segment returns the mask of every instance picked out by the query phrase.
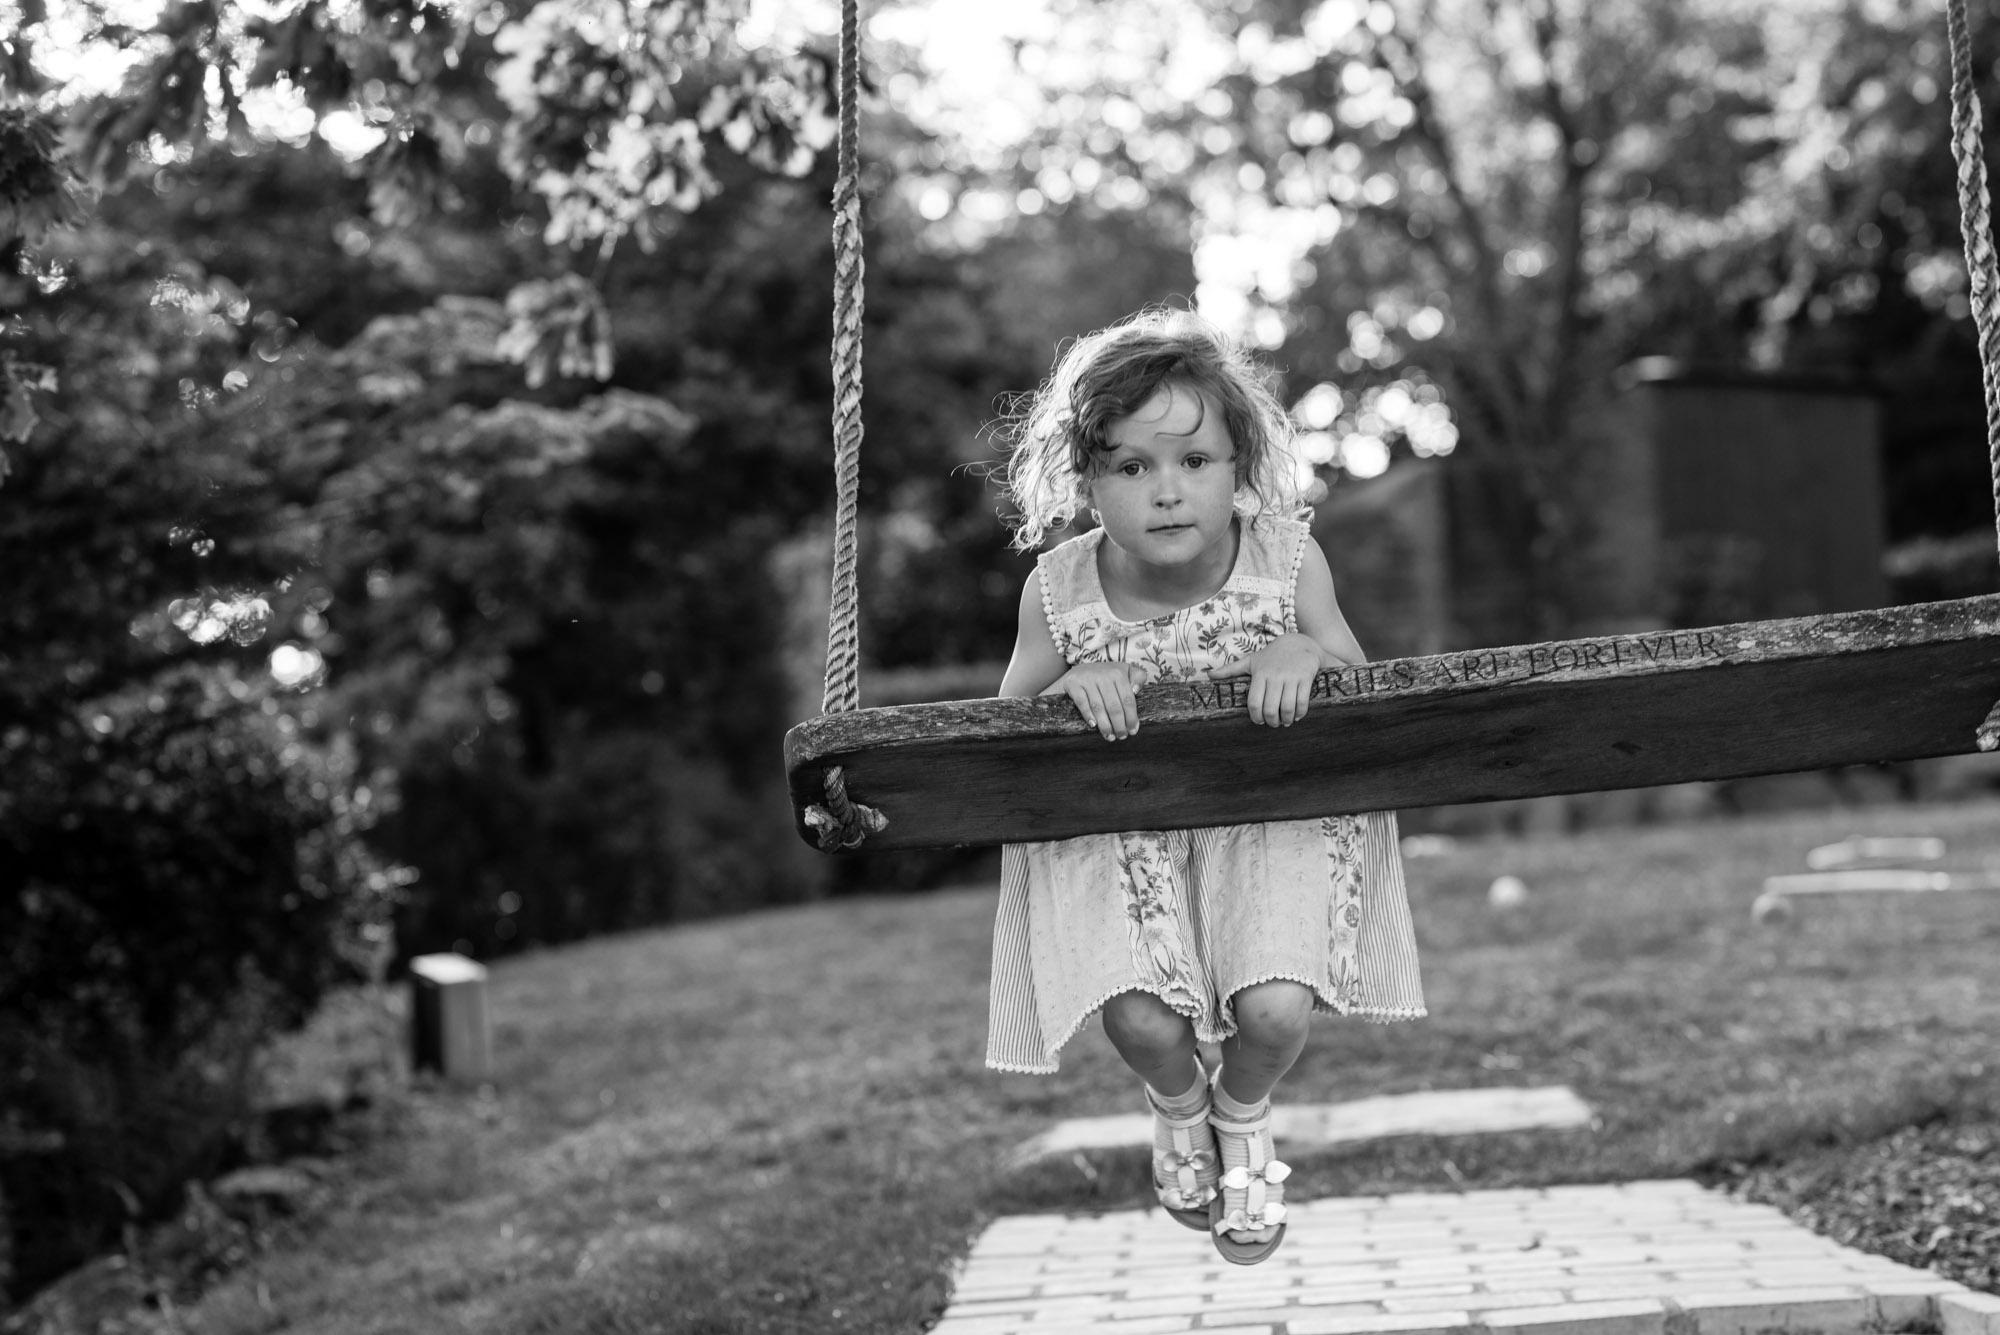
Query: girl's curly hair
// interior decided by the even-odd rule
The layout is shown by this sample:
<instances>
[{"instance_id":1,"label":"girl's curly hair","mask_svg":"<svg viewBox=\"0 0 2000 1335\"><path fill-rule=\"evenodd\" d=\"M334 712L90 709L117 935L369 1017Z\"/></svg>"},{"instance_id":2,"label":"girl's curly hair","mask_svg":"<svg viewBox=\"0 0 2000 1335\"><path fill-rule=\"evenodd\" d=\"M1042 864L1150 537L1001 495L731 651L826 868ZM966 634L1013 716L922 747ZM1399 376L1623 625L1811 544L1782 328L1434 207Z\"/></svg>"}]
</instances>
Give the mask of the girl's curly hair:
<instances>
[{"instance_id":1,"label":"girl's curly hair","mask_svg":"<svg viewBox=\"0 0 2000 1335\"><path fill-rule=\"evenodd\" d=\"M1087 484L1102 471L1112 447L1106 436L1112 425L1140 409L1163 385L1184 385L1202 392L1220 407L1233 446L1238 509L1245 514L1293 511L1304 502L1292 447L1292 422L1268 384L1268 373L1209 322L1191 311L1151 307L1116 324L1077 339L1060 356L1050 376L1034 393L1011 397L990 430L1009 450L1002 474L1003 491L1017 512L1008 517L1017 551L1037 548L1049 530L1068 526L1088 507Z\"/></svg>"}]
</instances>

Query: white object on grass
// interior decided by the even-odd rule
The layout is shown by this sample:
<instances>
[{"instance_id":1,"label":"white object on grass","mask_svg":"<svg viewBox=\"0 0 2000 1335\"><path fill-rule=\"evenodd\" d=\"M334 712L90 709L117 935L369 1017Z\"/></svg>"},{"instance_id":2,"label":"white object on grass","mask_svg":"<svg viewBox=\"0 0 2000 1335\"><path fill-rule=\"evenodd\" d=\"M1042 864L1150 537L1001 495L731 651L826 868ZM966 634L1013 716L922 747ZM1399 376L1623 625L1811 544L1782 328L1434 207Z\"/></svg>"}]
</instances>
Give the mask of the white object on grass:
<instances>
[{"instance_id":1,"label":"white object on grass","mask_svg":"<svg viewBox=\"0 0 2000 1335\"><path fill-rule=\"evenodd\" d=\"M1371 1096L1333 1104L1278 1104L1273 1113L1273 1137L1290 1148L1318 1147L1411 1135L1463 1135L1539 1130L1590 1129L1596 1112L1566 1086L1501 1087ZM1154 1119L1147 1113L1066 1119L1016 1148L1008 1159L1009 1167L1086 1150L1151 1145Z\"/></svg>"},{"instance_id":2,"label":"white object on grass","mask_svg":"<svg viewBox=\"0 0 2000 1335\"><path fill-rule=\"evenodd\" d=\"M1751 914L1756 923L1767 926L1780 926L1789 922L1793 915L1791 903L1784 895L1767 892L1758 896L1752 905Z\"/></svg>"},{"instance_id":3,"label":"white object on grass","mask_svg":"<svg viewBox=\"0 0 2000 1335\"><path fill-rule=\"evenodd\" d=\"M1512 909L1524 904L1528 897L1528 888L1522 879L1509 873L1498 877L1491 883L1488 893L1489 906L1496 909Z\"/></svg>"},{"instance_id":4,"label":"white object on grass","mask_svg":"<svg viewBox=\"0 0 2000 1335\"><path fill-rule=\"evenodd\" d=\"M1780 875L1764 878L1764 893L1785 895L1869 892L1880 893L1922 893L1946 891L1954 888L1954 877L1948 872L1916 869L1883 869L1837 870ZM1958 888L1972 888L1966 882L1971 878L1959 877Z\"/></svg>"},{"instance_id":5,"label":"white object on grass","mask_svg":"<svg viewBox=\"0 0 2000 1335\"><path fill-rule=\"evenodd\" d=\"M1823 871L1765 877L1762 893L1753 902L1751 912L1755 922L1770 925L1782 924L1792 917L1791 899L1799 895L1816 896L1859 893L1914 894L1984 891L2000 891L2000 870L1953 873L1915 869L1877 869Z\"/></svg>"},{"instance_id":6,"label":"white object on grass","mask_svg":"<svg viewBox=\"0 0 2000 1335\"><path fill-rule=\"evenodd\" d=\"M1944 839L1930 836L1869 837L1851 836L1841 841L1812 848L1806 856L1807 866L1815 872L1850 866L1858 861L1892 860L1935 861L1945 856L1946 846Z\"/></svg>"}]
</instances>

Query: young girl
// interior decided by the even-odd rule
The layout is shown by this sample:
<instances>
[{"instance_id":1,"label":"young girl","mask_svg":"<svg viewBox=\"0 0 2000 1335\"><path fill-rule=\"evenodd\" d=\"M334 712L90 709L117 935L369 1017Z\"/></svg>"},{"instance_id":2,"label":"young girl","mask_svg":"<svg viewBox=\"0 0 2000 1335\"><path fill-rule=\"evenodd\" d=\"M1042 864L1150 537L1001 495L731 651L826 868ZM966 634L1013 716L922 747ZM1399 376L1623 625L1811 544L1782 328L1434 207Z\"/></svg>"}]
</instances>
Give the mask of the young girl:
<instances>
[{"instance_id":1,"label":"young girl","mask_svg":"<svg viewBox=\"0 0 2000 1335\"><path fill-rule=\"evenodd\" d=\"M1154 1176L1160 1201L1178 1222L1209 1233L1226 1260L1252 1265L1274 1252L1285 1230L1282 1184L1289 1170L1273 1156L1269 1091L1300 1055L1314 1010L1390 1021L1424 1014L1392 812L1224 828L1128 832L1006 847L995 937L988 1066L1005 1071L1053 1073L1058 1050L1096 1010L1116 1051L1141 1079L1155 1120ZM1021 595L1017 642L1000 695L1066 694L1109 742L1138 731L1135 689L1152 682L1247 677L1250 721L1281 728L1302 718L1319 671L1365 660L1338 607L1329 567L1303 521L1288 418L1250 361L1192 312L1151 310L1077 341L1003 425L1016 548L1028 550L1087 510L1098 526L1042 554ZM1202 1067L1197 1044L1220 1044L1220 1068Z\"/></svg>"}]
</instances>

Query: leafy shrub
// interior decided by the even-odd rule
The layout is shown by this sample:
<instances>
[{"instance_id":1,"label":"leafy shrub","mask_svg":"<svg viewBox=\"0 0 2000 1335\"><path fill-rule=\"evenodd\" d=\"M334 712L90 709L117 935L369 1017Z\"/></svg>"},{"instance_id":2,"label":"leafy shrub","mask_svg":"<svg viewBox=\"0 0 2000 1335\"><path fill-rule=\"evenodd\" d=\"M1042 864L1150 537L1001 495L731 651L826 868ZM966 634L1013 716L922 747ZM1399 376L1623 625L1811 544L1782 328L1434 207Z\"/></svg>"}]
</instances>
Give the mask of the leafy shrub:
<instances>
[{"instance_id":1,"label":"leafy shrub","mask_svg":"<svg viewBox=\"0 0 2000 1335\"><path fill-rule=\"evenodd\" d=\"M180 666L113 696L0 731L0 1116L0 1189L10 1201L18 1282L30 1288L105 1245L124 1221L169 1207L185 1179L219 1166L251 1095L254 1057L273 1032L301 1022L330 983L378 968L393 880L354 837L364 820L341 752L311 745L275 701L226 667Z\"/></svg>"},{"instance_id":2,"label":"leafy shrub","mask_svg":"<svg viewBox=\"0 0 2000 1335\"><path fill-rule=\"evenodd\" d=\"M262 531L267 566L299 571L271 596L270 639L324 663L301 707L351 727L358 758L383 802L372 845L421 873L398 919L397 944L408 953L455 947L486 958L525 946L809 897L819 889L810 855L792 835L779 766L783 689L773 648L778 614L764 565L779 524L744 500L805 463L785 461L790 435L751 440L718 401L704 416L657 395L564 381L530 394L494 351L505 319L498 302L452 297L417 312L379 318L341 349L254 372L247 390L214 412L212 431L296 507Z\"/></svg>"}]
</instances>

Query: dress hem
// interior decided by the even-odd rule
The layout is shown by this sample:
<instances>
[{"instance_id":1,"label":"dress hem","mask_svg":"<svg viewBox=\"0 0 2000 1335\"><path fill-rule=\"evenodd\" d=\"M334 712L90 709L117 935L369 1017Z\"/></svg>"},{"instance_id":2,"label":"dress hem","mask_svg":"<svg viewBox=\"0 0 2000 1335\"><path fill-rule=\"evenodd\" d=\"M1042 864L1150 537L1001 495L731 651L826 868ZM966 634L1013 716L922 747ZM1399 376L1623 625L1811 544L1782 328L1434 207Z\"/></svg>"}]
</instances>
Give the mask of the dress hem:
<instances>
[{"instance_id":1,"label":"dress hem","mask_svg":"<svg viewBox=\"0 0 2000 1335\"><path fill-rule=\"evenodd\" d=\"M987 1069L1001 1073L1039 1075L1059 1074L1059 1064L1053 1063L1041 1066L996 1061L989 1057L984 1064Z\"/></svg>"},{"instance_id":2,"label":"dress hem","mask_svg":"<svg viewBox=\"0 0 2000 1335\"><path fill-rule=\"evenodd\" d=\"M1427 1018L1429 1013L1426 1007L1406 1007L1372 1006L1359 1008L1344 1012L1335 1012L1346 1018L1356 1018L1371 1022L1387 1023Z\"/></svg>"},{"instance_id":3,"label":"dress hem","mask_svg":"<svg viewBox=\"0 0 2000 1335\"><path fill-rule=\"evenodd\" d=\"M1233 987L1219 1004L1218 1009L1230 1023L1229 1033L1224 1038L1233 1035L1237 1027L1233 1020L1233 998L1241 990L1264 982L1289 981L1310 988L1314 995L1313 1013L1385 1023L1423 1018L1429 1014L1424 1004L1367 1004L1345 1003L1331 997L1322 985L1294 974L1278 973L1248 980ZM1223 1041L1202 1037L1197 1023L1197 1037L1204 1041Z\"/></svg>"},{"instance_id":4,"label":"dress hem","mask_svg":"<svg viewBox=\"0 0 2000 1335\"><path fill-rule=\"evenodd\" d=\"M1423 1005L1367 1005L1341 1004L1329 998L1323 986L1296 975L1280 973L1239 983L1218 1006L1218 1011L1228 1022L1226 1029L1203 1025L1201 1016L1191 1014L1154 989L1142 986L1122 987L1105 995L1082 1013L1057 1042L1044 1044L1051 1055L1046 1066L985 1058L986 1068L999 1072L1025 1074L1056 1074L1060 1070L1059 1054L1084 1026L1114 997L1135 992L1153 996L1192 1024L1198 1043L1221 1043L1234 1036L1240 1026L1235 1024L1230 999L1245 988L1265 982L1286 981L1308 987L1314 994L1313 1013L1386 1024L1426 1018L1429 1010ZM1203 1033L1205 1026L1215 1032Z\"/></svg>"}]
</instances>

